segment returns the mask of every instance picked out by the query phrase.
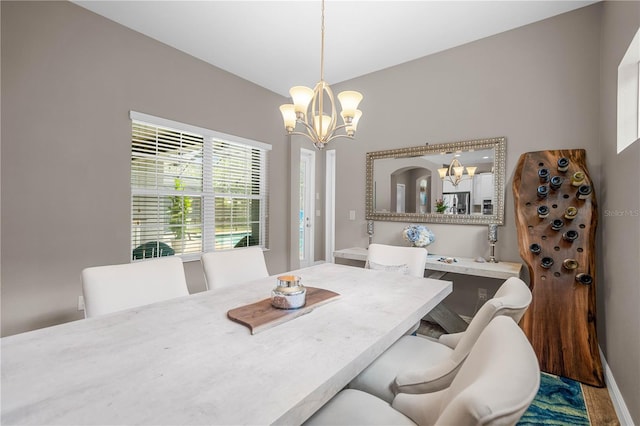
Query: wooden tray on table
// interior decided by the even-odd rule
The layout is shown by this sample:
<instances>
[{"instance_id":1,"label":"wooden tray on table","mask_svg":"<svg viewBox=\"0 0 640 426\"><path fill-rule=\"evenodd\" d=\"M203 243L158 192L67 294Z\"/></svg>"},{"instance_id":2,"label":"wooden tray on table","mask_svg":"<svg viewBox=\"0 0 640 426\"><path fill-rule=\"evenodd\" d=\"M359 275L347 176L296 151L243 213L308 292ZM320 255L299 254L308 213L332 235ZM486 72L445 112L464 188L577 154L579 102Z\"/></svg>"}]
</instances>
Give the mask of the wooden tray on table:
<instances>
[{"instance_id":1,"label":"wooden tray on table","mask_svg":"<svg viewBox=\"0 0 640 426\"><path fill-rule=\"evenodd\" d=\"M279 309L272 306L270 298L251 304L232 309L227 313L227 317L250 328L251 334L255 334L306 314L312 311L317 307L334 300L339 296L339 294L329 290L311 287L306 287L306 302L303 307L296 309Z\"/></svg>"}]
</instances>

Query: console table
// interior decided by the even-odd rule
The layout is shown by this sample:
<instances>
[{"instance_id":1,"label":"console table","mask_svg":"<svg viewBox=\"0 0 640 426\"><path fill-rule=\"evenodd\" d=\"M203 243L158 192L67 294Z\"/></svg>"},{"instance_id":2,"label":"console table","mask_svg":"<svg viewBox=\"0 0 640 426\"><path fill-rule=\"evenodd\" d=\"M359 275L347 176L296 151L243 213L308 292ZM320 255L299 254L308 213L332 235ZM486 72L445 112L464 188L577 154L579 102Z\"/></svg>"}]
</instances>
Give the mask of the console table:
<instances>
[{"instance_id":1,"label":"console table","mask_svg":"<svg viewBox=\"0 0 640 426\"><path fill-rule=\"evenodd\" d=\"M443 256L429 254L425 268L426 272L425 276L429 278L439 279L448 273L453 273L499 279L506 279L510 277L520 277L522 269L522 264L502 261L496 263L484 262L486 263L477 262L471 258L466 258L456 257L456 262L449 263L438 260ZM464 331L468 324L458 315L443 303L441 303L429 313L429 317L440 325L449 333ZM345 259L366 262L368 249L360 247L353 247L334 251L334 257L338 259Z\"/></svg>"}]
</instances>

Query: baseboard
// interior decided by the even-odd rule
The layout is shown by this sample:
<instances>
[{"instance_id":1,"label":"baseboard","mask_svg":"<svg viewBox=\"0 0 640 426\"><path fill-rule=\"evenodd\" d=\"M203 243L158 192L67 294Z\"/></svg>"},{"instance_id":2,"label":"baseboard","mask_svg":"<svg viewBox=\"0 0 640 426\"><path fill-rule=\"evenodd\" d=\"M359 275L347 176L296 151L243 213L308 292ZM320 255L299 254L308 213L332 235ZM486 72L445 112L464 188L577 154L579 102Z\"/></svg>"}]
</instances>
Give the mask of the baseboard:
<instances>
[{"instance_id":1,"label":"baseboard","mask_svg":"<svg viewBox=\"0 0 640 426\"><path fill-rule=\"evenodd\" d=\"M600 355L603 367L605 378L605 382L613 405L621 425L622 426L633 426L634 424L630 414L609 367L601 348L599 348Z\"/></svg>"}]
</instances>

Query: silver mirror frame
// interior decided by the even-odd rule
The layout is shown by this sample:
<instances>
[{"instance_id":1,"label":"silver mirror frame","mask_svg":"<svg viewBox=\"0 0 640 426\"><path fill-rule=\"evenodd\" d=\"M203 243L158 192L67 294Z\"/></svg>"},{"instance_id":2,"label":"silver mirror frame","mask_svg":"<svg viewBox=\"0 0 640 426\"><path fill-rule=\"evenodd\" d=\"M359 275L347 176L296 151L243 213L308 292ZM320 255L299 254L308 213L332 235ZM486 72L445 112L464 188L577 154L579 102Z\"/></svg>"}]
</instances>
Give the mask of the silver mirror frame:
<instances>
[{"instance_id":1,"label":"silver mirror frame","mask_svg":"<svg viewBox=\"0 0 640 426\"><path fill-rule=\"evenodd\" d=\"M478 225L495 224L504 225L505 188L506 137L496 137L495 138L481 139L438 144L370 152L366 154L366 220L427 223L459 224ZM465 151L494 148L494 189L496 196L496 214L488 215L454 214L430 213L424 214L412 213L375 212L373 205L373 191L374 161L378 159L412 157L444 152Z\"/></svg>"}]
</instances>

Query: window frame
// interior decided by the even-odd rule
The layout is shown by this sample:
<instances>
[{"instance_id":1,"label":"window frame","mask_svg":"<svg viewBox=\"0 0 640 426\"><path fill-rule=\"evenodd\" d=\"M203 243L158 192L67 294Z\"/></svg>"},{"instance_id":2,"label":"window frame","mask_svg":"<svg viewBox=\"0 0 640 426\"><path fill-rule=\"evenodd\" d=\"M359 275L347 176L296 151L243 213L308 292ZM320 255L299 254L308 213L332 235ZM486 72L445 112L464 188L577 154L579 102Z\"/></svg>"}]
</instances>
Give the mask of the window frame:
<instances>
[{"instance_id":1,"label":"window frame","mask_svg":"<svg viewBox=\"0 0 640 426\"><path fill-rule=\"evenodd\" d=\"M131 123L131 137L133 137L133 127L135 123L182 133L188 133L203 137L201 186L200 191L185 191L185 195L201 197L201 230L202 240L201 251L188 253L175 253L185 261L198 260L203 253L216 250L216 222L215 199L221 195L235 198L256 199L260 200L259 223L259 246L264 250L268 249L269 203L269 185L268 181L269 165L269 152L273 148L270 144L240 137L135 111L130 111L129 116ZM228 143L242 150L242 148L259 149L260 163L259 194L255 195L222 194L215 192L213 179L214 169L214 146L218 142ZM166 191L159 188L150 189L141 187L135 187L131 176L130 179L130 234L129 255L132 262L138 261L134 258L134 196L153 194L159 197L164 196ZM156 240L162 241L163 232L159 231ZM133 140L132 138L131 153L131 159L133 155ZM133 176L133 168L129 171ZM248 220L248 224L255 221ZM235 247L223 248L234 249ZM162 176L162 172L157 175Z\"/></svg>"}]
</instances>

